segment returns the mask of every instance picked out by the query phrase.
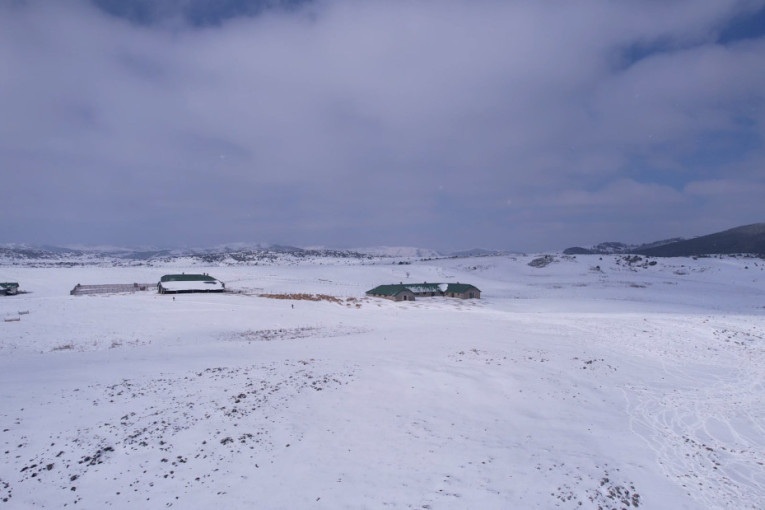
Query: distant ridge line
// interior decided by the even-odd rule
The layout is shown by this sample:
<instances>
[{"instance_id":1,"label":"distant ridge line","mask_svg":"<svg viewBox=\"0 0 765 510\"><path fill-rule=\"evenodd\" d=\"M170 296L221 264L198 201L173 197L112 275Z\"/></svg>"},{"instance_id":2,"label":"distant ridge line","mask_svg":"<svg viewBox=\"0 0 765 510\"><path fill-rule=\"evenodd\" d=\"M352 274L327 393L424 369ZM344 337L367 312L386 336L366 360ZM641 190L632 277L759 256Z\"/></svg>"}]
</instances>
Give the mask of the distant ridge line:
<instances>
[{"instance_id":1,"label":"distant ridge line","mask_svg":"<svg viewBox=\"0 0 765 510\"><path fill-rule=\"evenodd\" d=\"M563 253L568 255L587 254L636 254L659 257L685 257L724 254L747 254L765 256L765 222L736 227L723 231L690 239L674 239L639 245L629 245L622 243L602 243L591 248L574 247L566 249Z\"/></svg>"}]
</instances>

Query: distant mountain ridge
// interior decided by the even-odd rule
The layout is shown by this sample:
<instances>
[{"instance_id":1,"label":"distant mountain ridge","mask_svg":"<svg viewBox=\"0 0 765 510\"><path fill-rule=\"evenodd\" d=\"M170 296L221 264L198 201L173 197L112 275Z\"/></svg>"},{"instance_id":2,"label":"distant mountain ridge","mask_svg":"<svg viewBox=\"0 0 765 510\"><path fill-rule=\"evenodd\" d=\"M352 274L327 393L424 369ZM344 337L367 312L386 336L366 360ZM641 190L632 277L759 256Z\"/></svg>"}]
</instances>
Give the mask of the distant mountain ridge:
<instances>
[{"instance_id":1,"label":"distant mountain ridge","mask_svg":"<svg viewBox=\"0 0 765 510\"><path fill-rule=\"evenodd\" d=\"M21 243L0 243L0 266L65 267L89 265L110 266L171 265L179 263L225 265L289 264L328 259L345 259L349 264L353 259L359 262L367 260L414 259L429 260L441 258L465 258L507 255L512 252L479 249L451 252L442 252L430 249L400 246L384 246L350 249L336 249L320 246L303 248L286 245L237 242L202 248L163 248L144 246L132 248L117 246L91 246L75 245L69 246L33 245Z\"/></svg>"},{"instance_id":2,"label":"distant mountain ridge","mask_svg":"<svg viewBox=\"0 0 765 510\"><path fill-rule=\"evenodd\" d=\"M478 257L497 256L506 255L511 252L500 250L489 250L478 248L474 248L474 249L452 252L449 255L452 257Z\"/></svg>"},{"instance_id":3,"label":"distant mountain ridge","mask_svg":"<svg viewBox=\"0 0 765 510\"><path fill-rule=\"evenodd\" d=\"M401 246L371 246L373 247L356 248L351 251L382 257L402 257L409 258L422 257L435 258L443 256L440 252L433 250L415 247Z\"/></svg>"},{"instance_id":4,"label":"distant mountain ridge","mask_svg":"<svg viewBox=\"0 0 765 510\"><path fill-rule=\"evenodd\" d=\"M242 265L269 263L280 261L291 262L312 259L332 258L355 259L360 260L374 258L370 255L349 250L317 249L306 249L275 245L261 248L227 247L218 247L207 249L148 249L144 248L135 250L119 248L65 248L49 246L39 247L17 244L0 245L0 264L51 266L96 265L157 265L170 264L184 260L196 264Z\"/></svg>"},{"instance_id":5,"label":"distant mountain ridge","mask_svg":"<svg viewBox=\"0 0 765 510\"><path fill-rule=\"evenodd\" d=\"M631 245L613 242L601 243L590 248L574 247L566 249L563 253L568 255L585 254L636 254L659 257L684 257L720 254L751 254L765 256L765 223L756 223L690 239L672 239L639 245Z\"/></svg>"}]
</instances>

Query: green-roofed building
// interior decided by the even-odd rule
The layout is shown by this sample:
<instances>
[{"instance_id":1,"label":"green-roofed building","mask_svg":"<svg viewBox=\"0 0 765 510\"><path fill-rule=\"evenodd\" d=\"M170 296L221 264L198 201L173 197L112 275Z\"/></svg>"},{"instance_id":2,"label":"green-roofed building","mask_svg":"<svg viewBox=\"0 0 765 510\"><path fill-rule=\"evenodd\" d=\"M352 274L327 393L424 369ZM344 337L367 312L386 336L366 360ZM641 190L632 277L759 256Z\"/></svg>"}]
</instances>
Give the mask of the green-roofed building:
<instances>
[{"instance_id":1,"label":"green-roofed building","mask_svg":"<svg viewBox=\"0 0 765 510\"><path fill-rule=\"evenodd\" d=\"M16 282L0 282L0 295L14 295L18 293L19 284Z\"/></svg>"},{"instance_id":2,"label":"green-roofed building","mask_svg":"<svg viewBox=\"0 0 765 510\"><path fill-rule=\"evenodd\" d=\"M367 295L375 297L381 297L398 301L413 301L417 297L434 297L439 296L466 299L480 299L480 290L474 286L469 284L453 283L432 283L424 282L422 283L414 283L381 285L366 292Z\"/></svg>"},{"instance_id":3,"label":"green-roofed building","mask_svg":"<svg viewBox=\"0 0 765 510\"><path fill-rule=\"evenodd\" d=\"M184 293L207 292L221 292L225 291L225 284L222 282L206 274L183 274L172 274L162 276L157 286L159 292L163 294L168 293Z\"/></svg>"},{"instance_id":4,"label":"green-roofed building","mask_svg":"<svg viewBox=\"0 0 765 510\"><path fill-rule=\"evenodd\" d=\"M397 301L415 301L415 294L403 284L390 284L388 285L381 285L366 292L367 295L376 297L380 297Z\"/></svg>"},{"instance_id":5,"label":"green-roofed building","mask_svg":"<svg viewBox=\"0 0 765 510\"><path fill-rule=\"evenodd\" d=\"M454 283L449 283L443 294L448 297L467 299L480 299L480 295L481 291L476 287L470 284Z\"/></svg>"},{"instance_id":6,"label":"green-roofed building","mask_svg":"<svg viewBox=\"0 0 765 510\"><path fill-rule=\"evenodd\" d=\"M447 284L422 282L424 283L414 283L406 284L406 287L414 293L418 297L427 297L442 296Z\"/></svg>"}]
</instances>

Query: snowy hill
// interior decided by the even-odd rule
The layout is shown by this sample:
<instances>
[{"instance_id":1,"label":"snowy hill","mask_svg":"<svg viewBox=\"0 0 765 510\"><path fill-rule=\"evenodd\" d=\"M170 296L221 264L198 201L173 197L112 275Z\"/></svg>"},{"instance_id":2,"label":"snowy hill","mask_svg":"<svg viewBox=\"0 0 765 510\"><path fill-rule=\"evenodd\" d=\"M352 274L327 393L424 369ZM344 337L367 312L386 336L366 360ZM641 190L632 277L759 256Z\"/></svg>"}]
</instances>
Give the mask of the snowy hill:
<instances>
[{"instance_id":1,"label":"snowy hill","mask_svg":"<svg viewBox=\"0 0 765 510\"><path fill-rule=\"evenodd\" d=\"M501 256L419 261L401 267L388 260L286 255L267 264L239 264L188 257L166 262L179 272L206 272L227 283L228 294L167 296L149 292L80 296L67 294L75 284L159 281L167 265L25 265L16 260L0 265L0 281L18 281L24 293L0 299L0 340L0 453L0 502L8 509L45 508L396 508L566 509L633 508L711 509L758 508L765 497L765 385L765 261L757 258L650 259L627 255L549 256L544 265L529 265L540 256ZM422 298L402 303L365 297L364 292L380 283L404 281L460 281L480 287L483 300Z\"/></svg>"},{"instance_id":2,"label":"snowy hill","mask_svg":"<svg viewBox=\"0 0 765 510\"><path fill-rule=\"evenodd\" d=\"M765 223L758 223L738 227L719 232L690 239L675 238L639 245L616 242L604 242L589 248L575 247L567 248L563 253L568 255L605 254L636 254L659 257L686 257L728 254L744 254L765 255Z\"/></svg>"},{"instance_id":3,"label":"snowy hill","mask_svg":"<svg viewBox=\"0 0 765 510\"><path fill-rule=\"evenodd\" d=\"M653 256L676 257L698 256L712 254L725 254L748 253L765 255L765 223L760 223L739 227L716 233L687 240L679 241L658 246L650 246L642 247L636 253Z\"/></svg>"}]
</instances>

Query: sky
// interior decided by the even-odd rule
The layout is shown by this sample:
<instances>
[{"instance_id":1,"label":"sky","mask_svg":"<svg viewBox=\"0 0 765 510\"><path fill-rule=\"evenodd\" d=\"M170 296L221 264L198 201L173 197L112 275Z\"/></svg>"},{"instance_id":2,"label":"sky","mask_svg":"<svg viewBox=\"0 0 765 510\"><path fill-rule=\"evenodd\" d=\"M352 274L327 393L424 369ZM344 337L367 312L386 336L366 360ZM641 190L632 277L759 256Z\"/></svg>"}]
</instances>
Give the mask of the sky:
<instances>
[{"instance_id":1,"label":"sky","mask_svg":"<svg viewBox=\"0 0 765 510\"><path fill-rule=\"evenodd\" d=\"M701 235L765 219L765 0L637 0L628 2L547 0L0 0L0 243L197 247L243 242L335 247L408 246L446 250L475 248L540 251L615 241L635 243Z\"/></svg>"}]
</instances>

